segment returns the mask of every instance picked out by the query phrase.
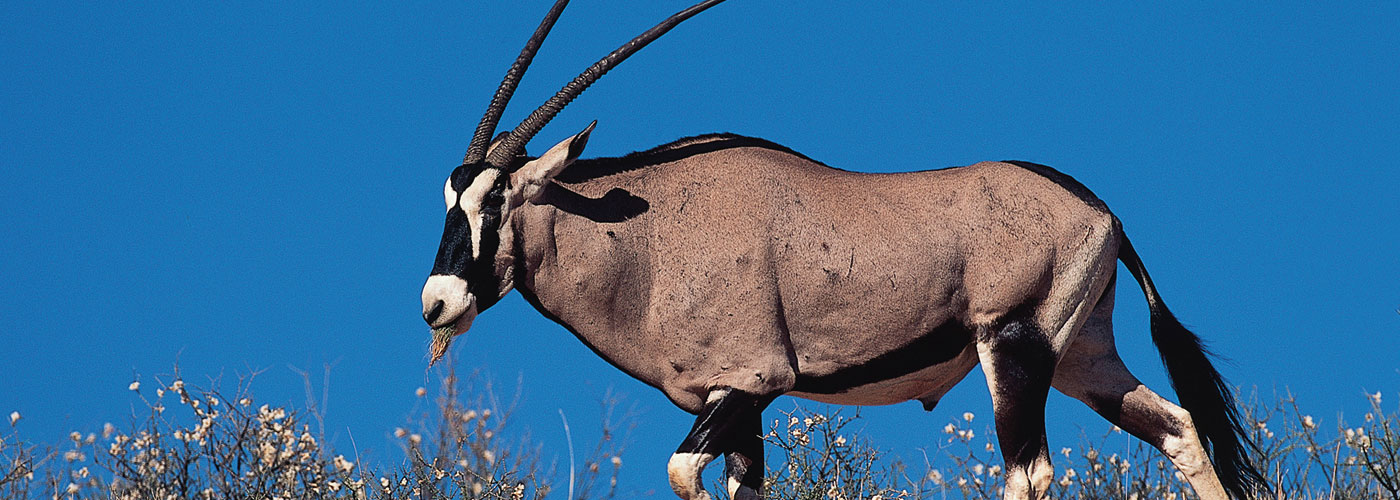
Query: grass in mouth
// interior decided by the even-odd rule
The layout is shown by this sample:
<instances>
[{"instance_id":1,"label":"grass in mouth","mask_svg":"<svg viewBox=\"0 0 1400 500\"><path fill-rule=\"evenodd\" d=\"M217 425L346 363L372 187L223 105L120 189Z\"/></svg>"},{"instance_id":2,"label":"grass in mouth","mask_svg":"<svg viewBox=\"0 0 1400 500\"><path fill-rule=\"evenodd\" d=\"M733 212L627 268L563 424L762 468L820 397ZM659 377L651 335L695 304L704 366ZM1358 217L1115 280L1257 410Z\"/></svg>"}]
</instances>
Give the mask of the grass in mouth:
<instances>
[{"instance_id":1,"label":"grass in mouth","mask_svg":"<svg viewBox=\"0 0 1400 500\"><path fill-rule=\"evenodd\" d=\"M445 355L455 334L455 324L448 324L432 329L432 339L429 347L430 361L430 366L434 364Z\"/></svg>"}]
</instances>

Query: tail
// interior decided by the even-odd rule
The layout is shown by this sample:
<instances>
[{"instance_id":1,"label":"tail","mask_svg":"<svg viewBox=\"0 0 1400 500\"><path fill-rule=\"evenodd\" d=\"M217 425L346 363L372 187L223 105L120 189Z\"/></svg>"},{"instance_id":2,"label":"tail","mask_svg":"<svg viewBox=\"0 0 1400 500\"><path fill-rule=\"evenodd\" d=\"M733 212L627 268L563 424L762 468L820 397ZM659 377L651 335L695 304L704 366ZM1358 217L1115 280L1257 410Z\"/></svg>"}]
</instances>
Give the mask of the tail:
<instances>
[{"instance_id":1,"label":"tail","mask_svg":"<svg viewBox=\"0 0 1400 500\"><path fill-rule=\"evenodd\" d=\"M1251 493L1268 491L1266 480L1250 461L1247 454L1256 448L1243 429L1231 387L1226 383L1210 361L1212 354L1202 345L1202 341L1177 320L1162 301L1143 264L1127 237L1122 235L1118 256L1144 291L1151 315L1151 334L1182 407L1190 413L1203 446L1209 453L1216 472L1224 487L1234 498L1251 498Z\"/></svg>"}]
</instances>

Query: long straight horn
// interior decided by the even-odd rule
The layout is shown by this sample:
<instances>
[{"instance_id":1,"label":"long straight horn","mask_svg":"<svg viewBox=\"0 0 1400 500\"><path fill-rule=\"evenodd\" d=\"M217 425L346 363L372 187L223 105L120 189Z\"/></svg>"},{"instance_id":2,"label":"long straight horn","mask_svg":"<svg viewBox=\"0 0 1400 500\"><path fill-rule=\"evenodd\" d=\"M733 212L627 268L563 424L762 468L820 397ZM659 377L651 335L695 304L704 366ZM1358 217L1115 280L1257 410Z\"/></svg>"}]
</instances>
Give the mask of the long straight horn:
<instances>
[{"instance_id":1,"label":"long straight horn","mask_svg":"<svg viewBox=\"0 0 1400 500\"><path fill-rule=\"evenodd\" d=\"M567 4L569 0L557 0L540 24L504 77L476 130L464 159L464 165L480 162L486 155L487 150L500 118L519 82L534 56Z\"/></svg>"},{"instance_id":2,"label":"long straight horn","mask_svg":"<svg viewBox=\"0 0 1400 500\"><path fill-rule=\"evenodd\" d=\"M570 102L603 75L631 55L670 30L683 21L723 1L724 0L706 0L673 15L620 47L591 66L558 92L539 108L533 112L505 138L499 146L490 152L486 163L499 167L505 167L526 143Z\"/></svg>"}]
</instances>

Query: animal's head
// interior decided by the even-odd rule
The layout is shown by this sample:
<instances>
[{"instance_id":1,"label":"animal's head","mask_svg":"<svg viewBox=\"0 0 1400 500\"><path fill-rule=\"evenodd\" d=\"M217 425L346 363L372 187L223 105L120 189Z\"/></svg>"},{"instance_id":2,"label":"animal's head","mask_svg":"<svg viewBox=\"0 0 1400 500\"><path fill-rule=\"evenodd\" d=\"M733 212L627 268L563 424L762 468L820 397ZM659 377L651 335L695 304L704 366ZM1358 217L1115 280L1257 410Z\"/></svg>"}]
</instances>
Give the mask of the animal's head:
<instances>
[{"instance_id":1,"label":"animal's head","mask_svg":"<svg viewBox=\"0 0 1400 500\"><path fill-rule=\"evenodd\" d=\"M538 198L552 179L579 157L595 124L562 141L537 158L523 162L519 161L527 142L565 106L611 68L682 21L724 0L706 0L674 15L598 61L543 104L513 130L491 141L500 116L534 55L569 0L558 0L534 33L500 85L478 127L462 164L452 171L444 185L447 222L432 270L422 292L423 318L434 331L430 352L433 363L444 354L452 338L465 332L477 315L509 292L513 285L515 239L510 221L513 210Z\"/></svg>"}]
</instances>

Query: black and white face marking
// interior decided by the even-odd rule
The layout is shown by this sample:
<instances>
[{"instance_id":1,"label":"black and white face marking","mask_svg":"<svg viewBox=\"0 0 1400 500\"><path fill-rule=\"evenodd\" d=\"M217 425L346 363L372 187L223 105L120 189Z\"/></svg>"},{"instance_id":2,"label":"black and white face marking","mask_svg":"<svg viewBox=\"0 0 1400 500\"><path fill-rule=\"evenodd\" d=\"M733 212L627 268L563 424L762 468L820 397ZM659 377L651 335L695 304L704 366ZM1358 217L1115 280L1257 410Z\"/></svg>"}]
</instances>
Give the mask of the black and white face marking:
<instances>
[{"instance_id":1,"label":"black and white face marking","mask_svg":"<svg viewBox=\"0 0 1400 500\"><path fill-rule=\"evenodd\" d=\"M452 173L443 187L447 210L445 228L435 262L422 294L424 319L435 328L455 323L457 334L466 332L476 314L494 304L500 298L502 277L497 275L496 257L503 238L503 222L507 213L506 194L510 187L510 176L497 169L484 164L458 166Z\"/></svg>"}]
</instances>

